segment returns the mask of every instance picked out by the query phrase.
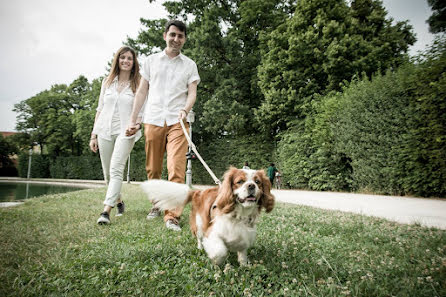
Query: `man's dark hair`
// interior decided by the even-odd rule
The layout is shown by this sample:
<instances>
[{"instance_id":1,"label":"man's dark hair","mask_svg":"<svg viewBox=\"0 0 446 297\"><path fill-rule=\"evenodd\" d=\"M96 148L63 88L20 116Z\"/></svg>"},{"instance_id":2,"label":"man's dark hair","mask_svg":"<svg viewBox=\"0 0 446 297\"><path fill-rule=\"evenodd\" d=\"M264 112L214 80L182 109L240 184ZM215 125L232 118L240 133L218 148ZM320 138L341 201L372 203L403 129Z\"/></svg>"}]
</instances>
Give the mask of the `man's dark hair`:
<instances>
[{"instance_id":1,"label":"man's dark hair","mask_svg":"<svg viewBox=\"0 0 446 297\"><path fill-rule=\"evenodd\" d=\"M182 21L176 20L171 20L167 22L165 26L165 30L164 33L167 33L169 30L170 26L174 25L175 26L182 32L184 32L184 35L187 36L186 27L186 26Z\"/></svg>"}]
</instances>

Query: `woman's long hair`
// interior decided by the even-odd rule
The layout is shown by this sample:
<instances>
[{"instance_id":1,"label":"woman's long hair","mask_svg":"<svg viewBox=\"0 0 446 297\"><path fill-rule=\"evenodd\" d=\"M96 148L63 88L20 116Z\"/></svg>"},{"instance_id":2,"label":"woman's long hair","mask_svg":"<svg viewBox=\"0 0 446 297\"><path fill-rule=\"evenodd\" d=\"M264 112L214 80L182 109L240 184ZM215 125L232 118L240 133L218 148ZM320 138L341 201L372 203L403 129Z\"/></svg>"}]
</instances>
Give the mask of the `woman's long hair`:
<instances>
[{"instance_id":1,"label":"woman's long hair","mask_svg":"<svg viewBox=\"0 0 446 297\"><path fill-rule=\"evenodd\" d=\"M133 64L129 79L131 88L135 94L140 81L139 65L136 54L135 50L127 46L123 46L118 50L114 56L110 72L106 80L105 84L108 88L116 77L119 76L120 71L119 66L119 56L129 51L132 53L133 59Z\"/></svg>"}]
</instances>

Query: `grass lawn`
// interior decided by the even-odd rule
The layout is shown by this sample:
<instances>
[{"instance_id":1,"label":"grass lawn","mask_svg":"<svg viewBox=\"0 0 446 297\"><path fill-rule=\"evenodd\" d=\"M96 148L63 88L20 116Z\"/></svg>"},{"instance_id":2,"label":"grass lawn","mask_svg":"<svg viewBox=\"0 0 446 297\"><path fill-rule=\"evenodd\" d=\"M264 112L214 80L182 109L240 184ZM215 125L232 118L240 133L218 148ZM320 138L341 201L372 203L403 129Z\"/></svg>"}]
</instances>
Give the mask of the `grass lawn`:
<instances>
[{"instance_id":1,"label":"grass lawn","mask_svg":"<svg viewBox=\"0 0 446 297\"><path fill-rule=\"evenodd\" d=\"M188 224L189 206L183 215L183 230L176 233L165 228L161 218L150 221L144 219L151 205L137 185L124 185L123 196L127 207L124 216L116 218L113 209L111 226L97 226L96 221L101 211L105 188L85 190L31 199L21 206L0 209L0 296L417 296L446 296L446 231L414 225L402 225L384 220L357 215L278 203L270 215L261 215L256 243L248 252L251 266L240 267L234 254L220 267L213 266L203 251L197 250L195 239L191 236Z\"/></svg>"}]
</instances>

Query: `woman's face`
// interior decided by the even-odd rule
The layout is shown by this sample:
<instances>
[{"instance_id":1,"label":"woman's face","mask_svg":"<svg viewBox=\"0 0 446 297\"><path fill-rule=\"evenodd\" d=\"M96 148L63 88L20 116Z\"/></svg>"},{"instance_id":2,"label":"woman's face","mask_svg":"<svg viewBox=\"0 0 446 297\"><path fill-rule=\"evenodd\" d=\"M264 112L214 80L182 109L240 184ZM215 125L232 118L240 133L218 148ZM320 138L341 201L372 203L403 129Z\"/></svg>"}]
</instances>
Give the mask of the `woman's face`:
<instances>
[{"instance_id":1,"label":"woman's face","mask_svg":"<svg viewBox=\"0 0 446 297\"><path fill-rule=\"evenodd\" d=\"M120 71L131 71L134 63L133 56L130 50L120 54L119 59L119 67Z\"/></svg>"}]
</instances>

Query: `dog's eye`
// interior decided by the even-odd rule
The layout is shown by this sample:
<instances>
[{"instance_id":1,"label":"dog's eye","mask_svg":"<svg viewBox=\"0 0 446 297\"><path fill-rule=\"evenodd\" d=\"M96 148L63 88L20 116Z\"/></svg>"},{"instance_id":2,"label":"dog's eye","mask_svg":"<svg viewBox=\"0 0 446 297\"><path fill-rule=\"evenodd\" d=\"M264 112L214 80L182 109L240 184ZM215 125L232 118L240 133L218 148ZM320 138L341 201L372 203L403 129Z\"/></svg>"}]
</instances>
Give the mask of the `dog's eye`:
<instances>
[{"instance_id":1,"label":"dog's eye","mask_svg":"<svg viewBox=\"0 0 446 297\"><path fill-rule=\"evenodd\" d=\"M255 183L258 185L261 183L260 180L256 180Z\"/></svg>"},{"instance_id":2,"label":"dog's eye","mask_svg":"<svg viewBox=\"0 0 446 297\"><path fill-rule=\"evenodd\" d=\"M240 180L236 183L238 184L242 184L246 181L243 180Z\"/></svg>"}]
</instances>

